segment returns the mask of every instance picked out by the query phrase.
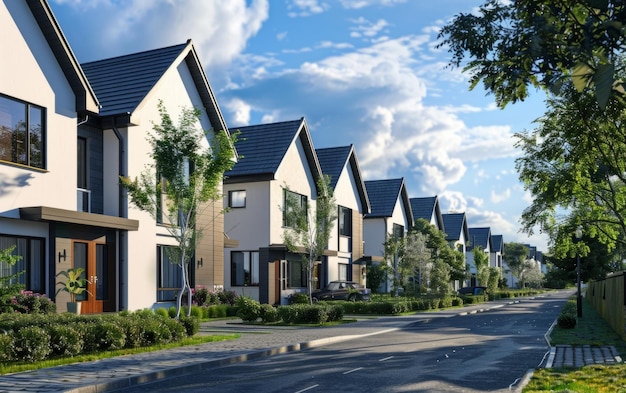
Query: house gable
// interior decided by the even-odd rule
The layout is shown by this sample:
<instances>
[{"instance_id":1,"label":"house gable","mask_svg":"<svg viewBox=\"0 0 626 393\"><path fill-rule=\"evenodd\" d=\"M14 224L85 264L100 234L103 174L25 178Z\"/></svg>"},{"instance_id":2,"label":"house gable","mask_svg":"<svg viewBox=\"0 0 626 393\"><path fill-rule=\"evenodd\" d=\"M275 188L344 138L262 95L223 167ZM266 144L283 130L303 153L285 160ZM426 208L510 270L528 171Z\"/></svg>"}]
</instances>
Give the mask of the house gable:
<instances>
[{"instance_id":1,"label":"house gable","mask_svg":"<svg viewBox=\"0 0 626 393\"><path fill-rule=\"evenodd\" d=\"M438 196L433 197L411 198L410 201L412 213L415 221L420 218L427 220L431 224L436 226L438 230L443 230L443 220L438 201Z\"/></svg>"}]
</instances>

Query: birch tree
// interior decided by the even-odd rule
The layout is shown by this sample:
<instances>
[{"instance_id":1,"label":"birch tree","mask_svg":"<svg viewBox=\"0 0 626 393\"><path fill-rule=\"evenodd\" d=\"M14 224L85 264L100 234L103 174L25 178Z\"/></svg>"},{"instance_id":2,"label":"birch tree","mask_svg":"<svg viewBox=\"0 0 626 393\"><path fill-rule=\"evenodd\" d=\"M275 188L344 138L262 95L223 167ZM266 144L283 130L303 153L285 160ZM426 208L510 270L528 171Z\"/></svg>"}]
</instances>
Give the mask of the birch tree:
<instances>
[{"instance_id":1,"label":"birch tree","mask_svg":"<svg viewBox=\"0 0 626 393\"><path fill-rule=\"evenodd\" d=\"M173 121L161 101L158 105L161 122L153 126L154 133L147 138L152 148L151 157L152 161L137 178L120 177L121 182L127 190L132 204L151 215L157 221L161 220L169 233L176 241L177 245L169 256L171 261L179 265L181 273L180 290L177 297L177 310L176 319L180 317L183 296L187 293L188 316L190 315L192 296L189 275L189 265L199 239L204 228L199 227L196 220L208 202L221 199L221 188L224 172L232 168L235 156L234 147L235 137L222 130L218 132L202 131L199 123L201 110L183 108L177 125ZM213 141L210 147L207 139Z\"/></svg>"},{"instance_id":2,"label":"birch tree","mask_svg":"<svg viewBox=\"0 0 626 393\"><path fill-rule=\"evenodd\" d=\"M309 302L313 303L312 293L314 281L313 273L315 264L322 256L328 245L331 232L338 215L336 203L330 183L330 176L324 175L317 179L317 196L315 204L315 208L313 212L309 203L302 203L302 199L297 197L295 193L290 192L289 188L285 186L285 200L281 207L287 225L282 237L287 249L291 252L302 255L303 266L306 270Z\"/></svg>"}]
</instances>

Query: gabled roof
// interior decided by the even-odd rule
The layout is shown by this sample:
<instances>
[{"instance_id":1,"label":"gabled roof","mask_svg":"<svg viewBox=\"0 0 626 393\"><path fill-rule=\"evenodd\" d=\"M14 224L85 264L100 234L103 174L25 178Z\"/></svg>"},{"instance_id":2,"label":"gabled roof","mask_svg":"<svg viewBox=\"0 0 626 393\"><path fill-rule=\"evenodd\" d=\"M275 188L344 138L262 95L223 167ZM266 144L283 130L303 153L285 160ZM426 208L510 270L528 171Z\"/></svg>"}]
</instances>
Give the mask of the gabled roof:
<instances>
[{"instance_id":1,"label":"gabled roof","mask_svg":"<svg viewBox=\"0 0 626 393\"><path fill-rule=\"evenodd\" d=\"M47 1L43 0L27 0L27 3L49 46L56 58L76 98L76 111L79 113L98 113L100 105L97 98L70 47Z\"/></svg>"},{"instance_id":2,"label":"gabled roof","mask_svg":"<svg viewBox=\"0 0 626 393\"><path fill-rule=\"evenodd\" d=\"M366 189L370 200L371 208L371 213L363 218L372 218L391 217L396 203L399 198L405 209L406 218L409 224L409 228L413 226L413 218L407 190L405 185L404 178L398 178L396 179L374 180L365 182Z\"/></svg>"},{"instance_id":3,"label":"gabled roof","mask_svg":"<svg viewBox=\"0 0 626 393\"><path fill-rule=\"evenodd\" d=\"M437 196L432 197L426 197L410 198L410 202L414 220L415 221L420 218L424 219L430 222L433 215L435 215L436 219L436 225L438 229L443 230L444 226Z\"/></svg>"},{"instance_id":4,"label":"gabled roof","mask_svg":"<svg viewBox=\"0 0 626 393\"><path fill-rule=\"evenodd\" d=\"M470 251L475 247L480 247L484 250L491 249L491 231L489 227L481 227L479 228L468 228L469 236L468 240L469 244L468 251Z\"/></svg>"},{"instance_id":5,"label":"gabled roof","mask_svg":"<svg viewBox=\"0 0 626 393\"><path fill-rule=\"evenodd\" d=\"M347 146L315 149L318 159L323 174L330 176L330 186L335 189L339 178L344 168L349 164L355 179L355 180L364 215L370 213L371 209L369 199L362 176L359 164L356 156L356 152L353 145Z\"/></svg>"},{"instance_id":6,"label":"gabled roof","mask_svg":"<svg viewBox=\"0 0 626 393\"><path fill-rule=\"evenodd\" d=\"M226 172L224 183L228 184L252 181L259 181L274 180L277 171L289 147L299 138L304 146L306 157L314 178L318 178L322 172L315 152L305 119L303 119L242 127L236 128L240 133L235 144L237 151L240 156L239 160L230 171Z\"/></svg>"},{"instance_id":7,"label":"gabled roof","mask_svg":"<svg viewBox=\"0 0 626 393\"><path fill-rule=\"evenodd\" d=\"M188 39L187 43L101 60L81 64L102 105L100 117L115 118L117 122L132 124L132 115L169 69L176 67L184 61L189 69L196 88L200 96L214 131L223 131L228 132L227 127L200 62L192 41Z\"/></svg>"},{"instance_id":8,"label":"gabled roof","mask_svg":"<svg viewBox=\"0 0 626 393\"><path fill-rule=\"evenodd\" d=\"M450 213L446 214L442 214L442 218L444 225L444 231L446 234L446 240L450 242L457 241L461 239L461 235L463 232L466 236L466 240L469 235L467 227L466 218L465 213Z\"/></svg>"},{"instance_id":9,"label":"gabled roof","mask_svg":"<svg viewBox=\"0 0 626 393\"><path fill-rule=\"evenodd\" d=\"M492 246L491 251L494 252L498 252L502 253L504 249L503 250L504 244L503 239L503 235L493 235L491 236L492 242Z\"/></svg>"}]
</instances>

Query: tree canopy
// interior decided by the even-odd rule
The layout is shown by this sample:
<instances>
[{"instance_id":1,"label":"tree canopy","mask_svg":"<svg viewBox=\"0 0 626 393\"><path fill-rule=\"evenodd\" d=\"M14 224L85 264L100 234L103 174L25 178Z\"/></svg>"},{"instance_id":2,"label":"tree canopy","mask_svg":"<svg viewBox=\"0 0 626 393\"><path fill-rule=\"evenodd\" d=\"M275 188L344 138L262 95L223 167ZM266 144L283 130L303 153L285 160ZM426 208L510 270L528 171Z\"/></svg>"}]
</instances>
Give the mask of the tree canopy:
<instances>
[{"instance_id":1,"label":"tree canopy","mask_svg":"<svg viewBox=\"0 0 626 393\"><path fill-rule=\"evenodd\" d=\"M181 288L177 301L177 318L180 314L183 293L188 292L188 313L191 308L191 291L188 273L188 265L203 228L199 227L196 219L208 202L221 199L221 186L224 172L232 168L235 156L234 145L236 137L222 131L209 134L199 128L200 110L183 108L177 125L171 118L162 102L159 102L158 109L162 122L153 125L154 133L147 137L152 148L151 155L152 161L136 179L121 176L120 180L128 192L131 202L138 208L149 213L156 220L166 223L165 228L176 241L178 246L169 258L181 268Z\"/></svg>"},{"instance_id":2,"label":"tree canopy","mask_svg":"<svg viewBox=\"0 0 626 393\"><path fill-rule=\"evenodd\" d=\"M610 249L619 243L624 244L626 237L626 126L626 113L615 99L610 99L605 110L601 110L590 95L579 92L570 84L564 88L562 96L550 98L547 102L547 112L537 122L538 126L535 130L516 133L517 145L524 153L516 161L516 168L525 187L534 197L532 203L523 211L522 218L523 230L531 234L536 226L550 235L556 247L571 245L573 232L580 225L586 234L598 239Z\"/></svg>"},{"instance_id":3,"label":"tree canopy","mask_svg":"<svg viewBox=\"0 0 626 393\"><path fill-rule=\"evenodd\" d=\"M528 97L530 87L542 88L559 95L564 82L573 82L579 91L589 87L594 89L597 101L603 109L611 96L617 96L624 100L624 80L619 77L626 66L622 57L626 47L626 3L621 0L486 0L475 12L458 14L441 29L439 36L441 41L438 47L446 47L452 56L450 65L456 67L462 66L471 74L470 83L472 89L482 81L485 90L495 95L496 102L500 108Z\"/></svg>"},{"instance_id":4,"label":"tree canopy","mask_svg":"<svg viewBox=\"0 0 626 393\"><path fill-rule=\"evenodd\" d=\"M508 267L511 271L513 275L519 279L524 267L524 261L527 259L529 251L528 247L520 243L510 242L504 244L504 251L505 261Z\"/></svg>"}]
</instances>

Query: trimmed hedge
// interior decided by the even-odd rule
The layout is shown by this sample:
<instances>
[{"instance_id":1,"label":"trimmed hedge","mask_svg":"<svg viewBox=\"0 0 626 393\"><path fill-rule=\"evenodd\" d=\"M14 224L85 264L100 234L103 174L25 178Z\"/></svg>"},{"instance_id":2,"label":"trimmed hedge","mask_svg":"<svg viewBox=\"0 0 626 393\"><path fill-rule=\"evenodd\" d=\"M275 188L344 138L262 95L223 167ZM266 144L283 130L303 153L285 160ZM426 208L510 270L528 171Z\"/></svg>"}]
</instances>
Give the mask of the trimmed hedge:
<instances>
[{"instance_id":1,"label":"trimmed hedge","mask_svg":"<svg viewBox=\"0 0 626 393\"><path fill-rule=\"evenodd\" d=\"M99 315L47 314L0 314L0 362L31 362L60 357L71 357L82 354L126 348L132 348L179 341L198 332L199 323L196 317L181 317L178 321L162 315L158 315L149 310L133 312L122 312L118 314Z\"/></svg>"},{"instance_id":2,"label":"trimmed hedge","mask_svg":"<svg viewBox=\"0 0 626 393\"><path fill-rule=\"evenodd\" d=\"M572 329L576 327L577 321L577 304L575 298L567 301L563 307L557 319L557 324L559 328L566 329Z\"/></svg>"}]
</instances>

